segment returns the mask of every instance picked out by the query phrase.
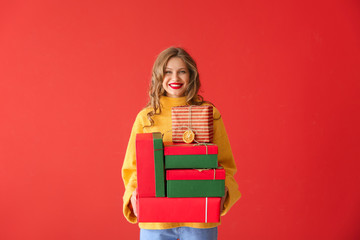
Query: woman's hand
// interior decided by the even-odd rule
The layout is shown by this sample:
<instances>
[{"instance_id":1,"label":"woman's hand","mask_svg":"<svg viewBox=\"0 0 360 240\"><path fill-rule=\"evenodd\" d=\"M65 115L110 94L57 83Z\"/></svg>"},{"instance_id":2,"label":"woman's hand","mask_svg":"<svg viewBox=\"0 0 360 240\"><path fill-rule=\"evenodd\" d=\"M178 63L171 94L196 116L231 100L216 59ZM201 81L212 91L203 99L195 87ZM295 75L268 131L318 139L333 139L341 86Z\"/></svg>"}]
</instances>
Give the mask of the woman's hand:
<instances>
[{"instance_id":1,"label":"woman's hand","mask_svg":"<svg viewBox=\"0 0 360 240\"><path fill-rule=\"evenodd\" d=\"M137 187L133 192L130 200L131 202L132 208L135 216L137 217L138 215L137 202L137 196L138 192L137 191Z\"/></svg>"},{"instance_id":2,"label":"woman's hand","mask_svg":"<svg viewBox=\"0 0 360 240\"><path fill-rule=\"evenodd\" d=\"M224 205L226 198L228 194L228 189L226 185L225 187L225 195L221 198L221 202L220 207L221 205L220 213L222 213L224 209Z\"/></svg>"}]
</instances>

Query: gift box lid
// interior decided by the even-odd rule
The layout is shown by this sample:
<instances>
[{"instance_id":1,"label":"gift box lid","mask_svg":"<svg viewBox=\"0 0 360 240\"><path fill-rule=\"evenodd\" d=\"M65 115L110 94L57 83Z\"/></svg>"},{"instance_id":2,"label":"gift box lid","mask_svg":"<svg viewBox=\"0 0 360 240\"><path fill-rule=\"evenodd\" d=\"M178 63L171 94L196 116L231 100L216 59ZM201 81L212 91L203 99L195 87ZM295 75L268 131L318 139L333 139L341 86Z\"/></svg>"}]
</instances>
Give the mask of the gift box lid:
<instances>
[{"instance_id":1,"label":"gift box lid","mask_svg":"<svg viewBox=\"0 0 360 240\"><path fill-rule=\"evenodd\" d=\"M211 113L213 113L213 106L211 105L183 105L185 106L180 106L172 107L172 113L187 113L189 112L189 108L195 114L200 113L200 114L204 112Z\"/></svg>"},{"instance_id":2,"label":"gift box lid","mask_svg":"<svg viewBox=\"0 0 360 240\"><path fill-rule=\"evenodd\" d=\"M218 149L217 145L208 143L192 144L178 143L168 142L164 142L164 155L199 155L214 154L218 154Z\"/></svg>"},{"instance_id":3,"label":"gift box lid","mask_svg":"<svg viewBox=\"0 0 360 240\"><path fill-rule=\"evenodd\" d=\"M220 222L220 207L221 197L210 197L188 198L179 198L155 197L141 198L141 196L138 200L138 221L141 222L202 222L206 223L211 222Z\"/></svg>"},{"instance_id":4,"label":"gift box lid","mask_svg":"<svg viewBox=\"0 0 360 240\"><path fill-rule=\"evenodd\" d=\"M216 169L177 169L167 170L166 173L166 180L224 180L225 178L225 170L221 167L220 167Z\"/></svg>"}]
</instances>

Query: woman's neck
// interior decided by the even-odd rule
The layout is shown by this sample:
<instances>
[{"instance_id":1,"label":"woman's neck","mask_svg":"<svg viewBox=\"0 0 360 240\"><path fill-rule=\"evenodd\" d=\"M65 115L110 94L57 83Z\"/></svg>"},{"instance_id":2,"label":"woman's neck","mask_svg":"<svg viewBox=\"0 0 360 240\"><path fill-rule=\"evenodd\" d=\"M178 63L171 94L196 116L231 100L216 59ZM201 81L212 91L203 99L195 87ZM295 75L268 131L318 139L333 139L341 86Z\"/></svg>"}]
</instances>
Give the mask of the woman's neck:
<instances>
[{"instance_id":1,"label":"woman's neck","mask_svg":"<svg viewBox=\"0 0 360 240\"><path fill-rule=\"evenodd\" d=\"M166 96L161 96L160 99L160 103L162 108L169 108L177 106L182 106L187 104L186 99L186 97L173 98Z\"/></svg>"}]
</instances>

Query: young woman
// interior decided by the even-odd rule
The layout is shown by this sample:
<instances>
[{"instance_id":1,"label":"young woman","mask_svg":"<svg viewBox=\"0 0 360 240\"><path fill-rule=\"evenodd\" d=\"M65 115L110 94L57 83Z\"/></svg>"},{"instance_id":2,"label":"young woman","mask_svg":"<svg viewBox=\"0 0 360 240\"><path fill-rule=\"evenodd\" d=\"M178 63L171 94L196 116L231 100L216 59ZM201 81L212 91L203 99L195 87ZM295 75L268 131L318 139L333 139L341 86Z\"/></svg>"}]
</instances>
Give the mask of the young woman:
<instances>
[{"instance_id":1,"label":"young woman","mask_svg":"<svg viewBox=\"0 0 360 240\"><path fill-rule=\"evenodd\" d=\"M130 223L137 223L136 194L137 181L136 174L135 139L136 133L144 133L159 132L164 133L163 142L172 142L171 127L171 108L175 106L211 104L203 99L198 93L200 86L199 75L195 61L184 49L180 48L170 47L159 54L153 66L152 76L149 93L150 100L147 106L138 113L132 129L122 169L122 175L125 186L125 192L123 198L123 214ZM220 223L162 223L139 223L141 240L150 239L185 239L217 239L217 227ZM225 181L226 193L221 202L221 206L222 210L221 215L225 215L231 207L240 197L237 184L234 178L236 167L229 142L221 116L218 110L214 106L214 130L213 143L218 146L218 162L226 170L226 177Z\"/></svg>"}]
</instances>

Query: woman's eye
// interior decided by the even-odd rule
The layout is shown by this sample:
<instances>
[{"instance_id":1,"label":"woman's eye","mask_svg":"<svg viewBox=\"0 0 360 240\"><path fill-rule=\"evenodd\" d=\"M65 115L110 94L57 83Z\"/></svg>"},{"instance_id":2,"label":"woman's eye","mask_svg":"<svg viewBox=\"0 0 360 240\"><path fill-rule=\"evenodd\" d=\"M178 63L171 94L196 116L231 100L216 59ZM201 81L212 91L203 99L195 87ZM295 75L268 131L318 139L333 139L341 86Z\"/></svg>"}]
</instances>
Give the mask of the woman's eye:
<instances>
[{"instance_id":1,"label":"woman's eye","mask_svg":"<svg viewBox=\"0 0 360 240\"><path fill-rule=\"evenodd\" d=\"M184 70L180 71L180 73L185 74L186 72L187 71Z\"/></svg>"},{"instance_id":2,"label":"woman's eye","mask_svg":"<svg viewBox=\"0 0 360 240\"><path fill-rule=\"evenodd\" d=\"M171 71L165 71L165 74L171 74Z\"/></svg>"}]
</instances>

